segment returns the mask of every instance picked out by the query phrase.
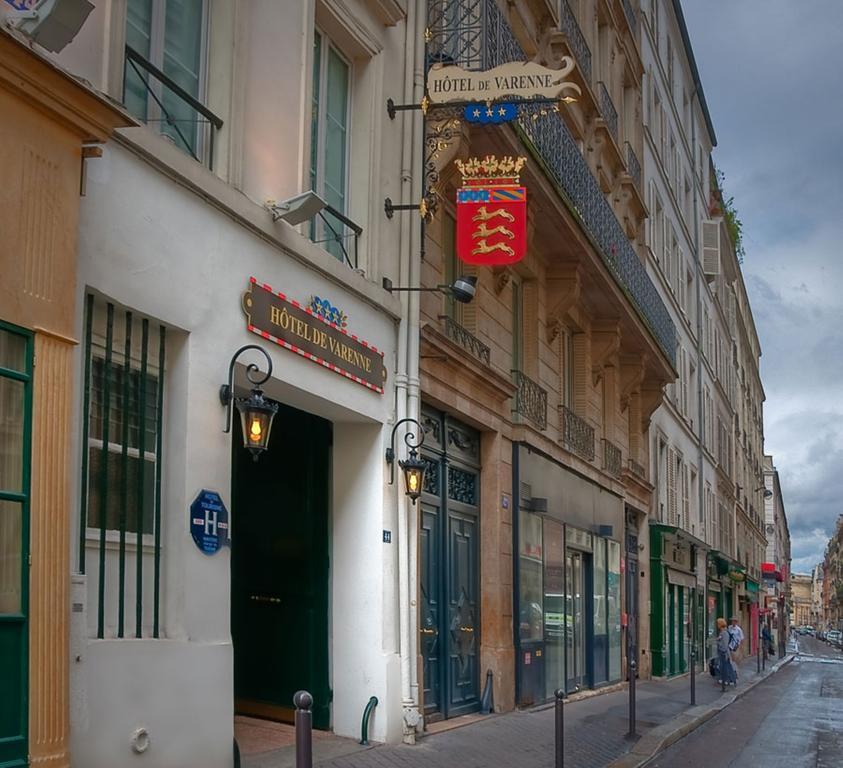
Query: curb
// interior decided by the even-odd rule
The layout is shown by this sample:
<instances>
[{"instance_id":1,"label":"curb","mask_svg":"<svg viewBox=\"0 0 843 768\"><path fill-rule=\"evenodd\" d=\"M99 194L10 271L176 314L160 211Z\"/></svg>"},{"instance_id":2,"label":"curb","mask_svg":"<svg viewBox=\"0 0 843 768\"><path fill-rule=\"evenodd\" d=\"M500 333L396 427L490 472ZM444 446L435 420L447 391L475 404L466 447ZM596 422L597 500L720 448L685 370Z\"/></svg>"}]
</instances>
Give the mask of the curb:
<instances>
[{"instance_id":1,"label":"curb","mask_svg":"<svg viewBox=\"0 0 843 768\"><path fill-rule=\"evenodd\" d=\"M642 768L661 752L699 727L733 703L794 659L797 654L790 653L770 667L769 671L748 683L738 691L722 694L718 700L711 704L695 706L686 710L669 721L650 730L639 739L627 754L609 763L607 768Z\"/></svg>"}]
</instances>

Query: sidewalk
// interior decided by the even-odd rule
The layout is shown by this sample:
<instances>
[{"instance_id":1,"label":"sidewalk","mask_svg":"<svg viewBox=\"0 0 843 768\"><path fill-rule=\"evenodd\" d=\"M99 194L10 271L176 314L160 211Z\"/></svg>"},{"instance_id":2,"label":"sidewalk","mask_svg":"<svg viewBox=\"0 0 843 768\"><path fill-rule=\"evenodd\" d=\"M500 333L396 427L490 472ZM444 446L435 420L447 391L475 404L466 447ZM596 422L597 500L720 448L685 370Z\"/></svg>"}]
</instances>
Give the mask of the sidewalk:
<instances>
[{"instance_id":1,"label":"sidewalk","mask_svg":"<svg viewBox=\"0 0 843 768\"><path fill-rule=\"evenodd\" d=\"M634 768L718 712L777 668L775 659L769 659L764 672L757 674L755 656L741 662L737 689L729 687L725 694L707 671L696 676L696 707L690 708L690 676L686 675L668 680L639 681L636 692L638 741L627 739L629 690L622 690L565 703L565 768L600 768L611 764L616 768ZM530 710L489 716L470 725L423 737L416 746L384 745L363 748L346 739L314 739L314 765L327 768L552 768L554 764L554 707L550 705ZM242 768L294 768L294 755L290 747L244 759ZM793 656L786 656L778 665L785 663Z\"/></svg>"}]
</instances>

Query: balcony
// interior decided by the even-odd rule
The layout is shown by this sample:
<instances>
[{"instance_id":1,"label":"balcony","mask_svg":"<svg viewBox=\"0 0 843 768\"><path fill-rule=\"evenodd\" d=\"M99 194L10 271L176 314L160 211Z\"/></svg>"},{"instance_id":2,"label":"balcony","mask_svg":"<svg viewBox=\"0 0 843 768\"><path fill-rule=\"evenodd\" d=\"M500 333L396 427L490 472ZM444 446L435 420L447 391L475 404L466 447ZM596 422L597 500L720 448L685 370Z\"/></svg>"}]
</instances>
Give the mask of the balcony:
<instances>
[{"instance_id":1,"label":"balcony","mask_svg":"<svg viewBox=\"0 0 843 768\"><path fill-rule=\"evenodd\" d=\"M675 327L664 304L591 171L565 122L555 113L541 114L542 106L523 106L515 129L527 148L538 160L567 203L575 210L603 263L647 327L666 358L675 366L676 359ZM503 63L527 59L494 0L476 0L472 2L452 2L448 0L429 0L428 11L429 34L428 61L447 60L467 69L486 70Z\"/></svg>"},{"instance_id":2,"label":"balcony","mask_svg":"<svg viewBox=\"0 0 843 768\"><path fill-rule=\"evenodd\" d=\"M625 142L626 162L627 170L635 186L640 193L641 190L641 166L636 154L629 142Z\"/></svg>"},{"instance_id":3,"label":"balcony","mask_svg":"<svg viewBox=\"0 0 843 768\"><path fill-rule=\"evenodd\" d=\"M560 17L560 28L567 40L568 45L587 82L591 81L592 67L592 59L591 52L572 10L571 9L568 0L561 0L559 9Z\"/></svg>"},{"instance_id":4,"label":"balcony","mask_svg":"<svg viewBox=\"0 0 843 768\"><path fill-rule=\"evenodd\" d=\"M513 411L520 416L525 418L541 431L545 430L547 426L547 392L521 371L512 370L513 380L516 386L515 401Z\"/></svg>"},{"instance_id":5,"label":"balcony","mask_svg":"<svg viewBox=\"0 0 843 768\"><path fill-rule=\"evenodd\" d=\"M617 144L619 143L618 122L618 114L605 84L602 81L598 83L598 96L600 111L608 129Z\"/></svg>"},{"instance_id":6,"label":"balcony","mask_svg":"<svg viewBox=\"0 0 843 768\"><path fill-rule=\"evenodd\" d=\"M587 422L565 406L560 406L560 423L561 441L567 449L589 461L593 461L595 457L595 431Z\"/></svg>"},{"instance_id":7,"label":"balcony","mask_svg":"<svg viewBox=\"0 0 843 768\"><path fill-rule=\"evenodd\" d=\"M476 337L450 317L445 314L439 317L443 322L446 336L476 359L486 365L490 365L490 347L484 344Z\"/></svg>"},{"instance_id":8,"label":"balcony","mask_svg":"<svg viewBox=\"0 0 843 768\"><path fill-rule=\"evenodd\" d=\"M622 449L607 439L602 438L603 450L603 470L609 474L616 478L620 478L622 471Z\"/></svg>"},{"instance_id":9,"label":"balcony","mask_svg":"<svg viewBox=\"0 0 843 768\"><path fill-rule=\"evenodd\" d=\"M647 480L647 474L644 466L635 460L629 457L628 462L628 466L630 473L642 480L645 481Z\"/></svg>"},{"instance_id":10,"label":"balcony","mask_svg":"<svg viewBox=\"0 0 843 768\"><path fill-rule=\"evenodd\" d=\"M127 44L125 48L123 103L132 114L144 123L157 126L160 133L166 136L180 149L213 171L215 140L216 133L223 127L223 121L166 74Z\"/></svg>"},{"instance_id":11,"label":"balcony","mask_svg":"<svg viewBox=\"0 0 843 768\"><path fill-rule=\"evenodd\" d=\"M624 12L632 34L634 39L637 37L637 18L631 0L623 0L623 4Z\"/></svg>"}]
</instances>

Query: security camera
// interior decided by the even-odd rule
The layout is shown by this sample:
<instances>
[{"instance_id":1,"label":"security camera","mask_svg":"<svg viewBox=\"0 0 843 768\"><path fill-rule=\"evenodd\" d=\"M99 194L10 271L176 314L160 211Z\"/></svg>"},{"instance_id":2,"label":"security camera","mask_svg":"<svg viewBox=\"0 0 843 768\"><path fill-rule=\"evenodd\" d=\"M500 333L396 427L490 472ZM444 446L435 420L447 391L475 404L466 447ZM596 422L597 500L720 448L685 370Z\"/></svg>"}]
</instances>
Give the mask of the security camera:
<instances>
[{"instance_id":1,"label":"security camera","mask_svg":"<svg viewBox=\"0 0 843 768\"><path fill-rule=\"evenodd\" d=\"M451 292L454 299L462 303L469 303L475 297L477 276L462 276L455 280L451 288Z\"/></svg>"}]
</instances>

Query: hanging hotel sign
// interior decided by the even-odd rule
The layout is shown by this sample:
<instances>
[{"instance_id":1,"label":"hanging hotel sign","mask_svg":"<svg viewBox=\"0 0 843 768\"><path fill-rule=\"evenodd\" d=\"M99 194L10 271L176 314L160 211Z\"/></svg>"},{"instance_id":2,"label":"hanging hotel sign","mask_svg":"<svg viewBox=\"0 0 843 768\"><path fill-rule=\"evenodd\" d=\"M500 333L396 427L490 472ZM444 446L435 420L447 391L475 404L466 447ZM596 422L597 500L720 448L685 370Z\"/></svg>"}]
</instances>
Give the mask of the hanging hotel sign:
<instances>
[{"instance_id":1,"label":"hanging hotel sign","mask_svg":"<svg viewBox=\"0 0 843 768\"><path fill-rule=\"evenodd\" d=\"M386 375L382 352L334 322L327 319L324 313L314 311L313 306L305 306L251 277L249 290L243 295L243 308L248 320L248 330L297 354L383 395Z\"/></svg>"},{"instance_id":2,"label":"hanging hotel sign","mask_svg":"<svg viewBox=\"0 0 843 768\"><path fill-rule=\"evenodd\" d=\"M491 155L481 160L474 158L464 162L457 159L456 163L463 177L463 187L457 191L457 220L456 247L458 256L464 263L484 265L501 265L514 263L523 259L526 252L526 189L519 184L520 172L527 159L506 157L499 160Z\"/></svg>"},{"instance_id":3,"label":"hanging hotel sign","mask_svg":"<svg viewBox=\"0 0 843 768\"><path fill-rule=\"evenodd\" d=\"M573 71L575 64L571 57L562 57L562 69L551 69L532 62L510 62L486 71L470 71L454 65L435 64L429 70L427 80L427 97L430 104L442 104L456 101L489 103L509 97L516 97L520 99L560 99L567 102L575 100L571 94L579 95L581 91L577 84L565 81L565 77Z\"/></svg>"}]
</instances>

